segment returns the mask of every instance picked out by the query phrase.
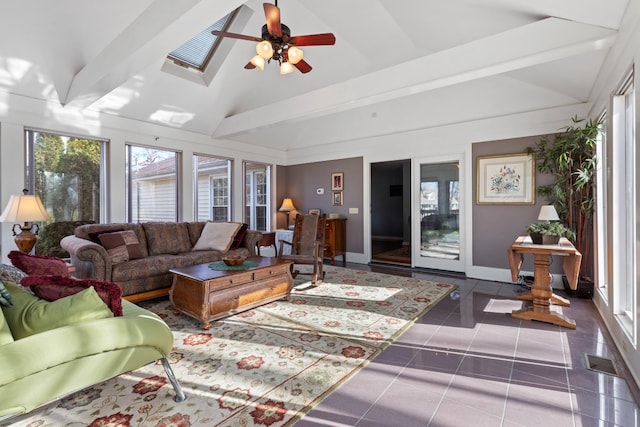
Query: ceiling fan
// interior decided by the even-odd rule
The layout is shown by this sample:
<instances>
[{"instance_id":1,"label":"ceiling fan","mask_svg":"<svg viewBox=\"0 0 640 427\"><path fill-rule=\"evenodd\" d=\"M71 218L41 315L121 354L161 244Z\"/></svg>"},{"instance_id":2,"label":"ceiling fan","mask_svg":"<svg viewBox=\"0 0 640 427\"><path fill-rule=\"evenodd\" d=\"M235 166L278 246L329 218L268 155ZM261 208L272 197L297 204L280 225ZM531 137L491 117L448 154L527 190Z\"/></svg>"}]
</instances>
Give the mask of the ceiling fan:
<instances>
[{"instance_id":1,"label":"ceiling fan","mask_svg":"<svg viewBox=\"0 0 640 427\"><path fill-rule=\"evenodd\" d=\"M265 62L276 61L280 64L280 74L287 74L294 71L294 67L303 73L308 73L313 68L303 58L303 51L297 46L308 46L331 45L335 44L335 36L331 33L327 33L297 36L292 36L289 27L281 23L279 9L276 0L274 4L267 3L263 4L267 24L262 27L262 38L221 31L212 31L213 35L257 42L256 50L257 54L245 65L245 69L258 68L263 71Z\"/></svg>"}]
</instances>

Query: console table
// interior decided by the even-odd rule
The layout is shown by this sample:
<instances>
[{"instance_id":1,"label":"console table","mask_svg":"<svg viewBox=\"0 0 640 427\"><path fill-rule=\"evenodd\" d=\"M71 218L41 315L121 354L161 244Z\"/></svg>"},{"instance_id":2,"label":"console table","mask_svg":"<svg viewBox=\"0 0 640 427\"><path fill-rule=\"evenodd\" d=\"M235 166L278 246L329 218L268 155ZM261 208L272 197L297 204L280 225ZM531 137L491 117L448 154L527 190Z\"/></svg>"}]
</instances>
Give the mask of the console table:
<instances>
[{"instance_id":1,"label":"console table","mask_svg":"<svg viewBox=\"0 0 640 427\"><path fill-rule=\"evenodd\" d=\"M550 310L550 305L553 303L564 306L570 306L570 301L554 294L551 287L551 277L549 269L551 255L563 255L563 268L571 289L576 289L582 256L575 248L567 238L561 238L558 244L548 245L533 244L529 236L519 236L508 250L508 257L512 280L517 281L522 262L525 254L532 254L534 258L534 282L530 294L523 295L517 298L533 302L532 304L522 309L512 311L512 317L529 320L536 320L574 329L576 325L575 321Z\"/></svg>"},{"instance_id":2,"label":"console table","mask_svg":"<svg viewBox=\"0 0 640 427\"><path fill-rule=\"evenodd\" d=\"M342 256L343 265L346 264L346 218L327 218L326 221L325 235L324 258L331 258L331 264L335 266L335 256Z\"/></svg>"}]
</instances>

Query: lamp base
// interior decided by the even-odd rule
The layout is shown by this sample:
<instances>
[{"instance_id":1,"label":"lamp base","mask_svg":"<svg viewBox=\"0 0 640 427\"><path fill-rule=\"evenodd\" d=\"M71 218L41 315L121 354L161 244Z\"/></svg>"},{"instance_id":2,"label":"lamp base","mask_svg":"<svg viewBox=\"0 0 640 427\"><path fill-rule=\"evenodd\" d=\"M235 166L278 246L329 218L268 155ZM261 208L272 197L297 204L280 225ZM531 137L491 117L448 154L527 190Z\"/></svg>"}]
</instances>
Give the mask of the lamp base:
<instances>
[{"instance_id":1,"label":"lamp base","mask_svg":"<svg viewBox=\"0 0 640 427\"><path fill-rule=\"evenodd\" d=\"M15 224L14 227L14 233L15 237L14 240L19 250L26 253L30 253L35 245L37 239L37 235L30 231L34 226L26 224L22 226ZM20 226L21 232L16 234L15 229L16 226Z\"/></svg>"}]
</instances>

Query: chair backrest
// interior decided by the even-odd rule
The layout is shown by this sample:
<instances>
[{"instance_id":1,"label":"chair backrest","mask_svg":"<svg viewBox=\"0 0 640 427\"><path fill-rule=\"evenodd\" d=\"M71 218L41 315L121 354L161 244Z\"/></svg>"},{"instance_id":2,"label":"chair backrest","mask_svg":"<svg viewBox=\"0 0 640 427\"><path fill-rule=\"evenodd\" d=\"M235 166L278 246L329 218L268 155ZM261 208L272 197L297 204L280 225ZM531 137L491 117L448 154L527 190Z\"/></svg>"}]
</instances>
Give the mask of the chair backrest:
<instances>
[{"instance_id":1,"label":"chair backrest","mask_svg":"<svg viewBox=\"0 0 640 427\"><path fill-rule=\"evenodd\" d=\"M322 239L324 239L324 217L322 222L320 220L320 216L315 214L298 214L295 219L292 240L292 254L297 255L315 255L317 248L317 242L319 238L319 233L322 233ZM322 223L322 228L320 228L320 221Z\"/></svg>"}]
</instances>

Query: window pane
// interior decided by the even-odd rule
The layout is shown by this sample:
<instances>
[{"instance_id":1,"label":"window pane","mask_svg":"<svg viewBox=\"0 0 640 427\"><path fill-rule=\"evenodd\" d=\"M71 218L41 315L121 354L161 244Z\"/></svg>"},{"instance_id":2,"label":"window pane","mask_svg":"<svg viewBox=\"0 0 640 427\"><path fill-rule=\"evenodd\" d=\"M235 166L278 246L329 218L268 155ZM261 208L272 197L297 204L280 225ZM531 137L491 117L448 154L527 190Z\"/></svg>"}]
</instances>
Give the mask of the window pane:
<instances>
[{"instance_id":1,"label":"window pane","mask_svg":"<svg viewBox=\"0 0 640 427\"><path fill-rule=\"evenodd\" d=\"M270 218L268 213L271 211L270 206L270 165L244 162L245 188L245 192L244 196L245 206L245 214L244 221L248 224L251 229L255 229L261 231L269 231L270 227Z\"/></svg>"},{"instance_id":2,"label":"window pane","mask_svg":"<svg viewBox=\"0 0 640 427\"><path fill-rule=\"evenodd\" d=\"M210 156L198 155L194 155L195 175L195 181L194 190L196 194L195 200L196 204L195 212L197 221L215 220L216 221L227 221L231 220L231 202L229 188L231 173L231 161L228 159L223 159Z\"/></svg>"},{"instance_id":3,"label":"window pane","mask_svg":"<svg viewBox=\"0 0 640 427\"><path fill-rule=\"evenodd\" d=\"M93 140L27 130L26 134L29 156L27 172L29 185L41 199L53 222L82 220L100 222L101 204L101 158L105 141Z\"/></svg>"},{"instance_id":4,"label":"window pane","mask_svg":"<svg viewBox=\"0 0 640 427\"><path fill-rule=\"evenodd\" d=\"M178 153L142 147L127 145L127 203L128 221L133 222L162 221L177 221L177 196L178 180L177 176L178 162Z\"/></svg>"}]
</instances>

